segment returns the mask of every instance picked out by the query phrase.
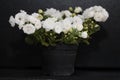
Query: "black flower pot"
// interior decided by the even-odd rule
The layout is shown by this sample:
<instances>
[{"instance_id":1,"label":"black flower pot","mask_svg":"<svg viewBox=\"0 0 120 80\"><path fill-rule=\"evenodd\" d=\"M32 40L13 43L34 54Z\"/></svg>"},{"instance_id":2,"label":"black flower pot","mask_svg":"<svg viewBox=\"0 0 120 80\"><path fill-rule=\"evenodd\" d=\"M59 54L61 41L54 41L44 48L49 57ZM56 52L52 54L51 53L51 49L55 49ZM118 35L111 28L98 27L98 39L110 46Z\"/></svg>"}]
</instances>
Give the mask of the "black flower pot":
<instances>
[{"instance_id":1,"label":"black flower pot","mask_svg":"<svg viewBox=\"0 0 120 80\"><path fill-rule=\"evenodd\" d=\"M45 74L57 76L68 76L74 73L74 65L76 57L77 50L77 46L75 45L67 45L61 44L59 45L58 45L54 47L45 47L43 50L42 59L43 57L42 61L43 59L42 63L43 61L42 65L43 71Z\"/></svg>"}]
</instances>

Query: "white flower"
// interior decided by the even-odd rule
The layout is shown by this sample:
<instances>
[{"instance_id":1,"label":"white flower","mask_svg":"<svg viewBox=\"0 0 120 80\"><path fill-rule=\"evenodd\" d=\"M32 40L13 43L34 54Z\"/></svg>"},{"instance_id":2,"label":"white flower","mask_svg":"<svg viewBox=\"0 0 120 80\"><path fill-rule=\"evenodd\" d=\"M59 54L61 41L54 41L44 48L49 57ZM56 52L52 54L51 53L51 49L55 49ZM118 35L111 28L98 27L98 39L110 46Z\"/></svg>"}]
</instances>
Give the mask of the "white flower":
<instances>
[{"instance_id":1,"label":"white flower","mask_svg":"<svg viewBox=\"0 0 120 80\"><path fill-rule=\"evenodd\" d=\"M102 12L96 12L95 17L94 15L94 19L98 22L104 22L108 19L109 15L107 12L103 10Z\"/></svg>"},{"instance_id":2,"label":"white flower","mask_svg":"<svg viewBox=\"0 0 120 80\"><path fill-rule=\"evenodd\" d=\"M83 23L82 19L78 16L74 16L73 19L73 23L81 23L82 24Z\"/></svg>"},{"instance_id":3,"label":"white flower","mask_svg":"<svg viewBox=\"0 0 120 80\"><path fill-rule=\"evenodd\" d=\"M64 15L67 17L71 17L72 15L73 14L69 11L67 10L65 10L61 12L63 16Z\"/></svg>"},{"instance_id":4,"label":"white flower","mask_svg":"<svg viewBox=\"0 0 120 80\"><path fill-rule=\"evenodd\" d=\"M82 8L80 7L75 7L75 8L74 12L77 13L78 13L82 12Z\"/></svg>"},{"instance_id":5,"label":"white flower","mask_svg":"<svg viewBox=\"0 0 120 80\"><path fill-rule=\"evenodd\" d=\"M27 12L23 10L20 10L21 13L27 14Z\"/></svg>"},{"instance_id":6,"label":"white flower","mask_svg":"<svg viewBox=\"0 0 120 80\"><path fill-rule=\"evenodd\" d=\"M35 25L36 30L37 29L40 29L41 27L41 21L35 17L30 15L28 17L28 21Z\"/></svg>"},{"instance_id":7,"label":"white flower","mask_svg":"<svg viewBox=\"0 0 120 80\"><path fill-rule=\"evenodd\" d=\"M84 22L85 19L83 15L76 15Z\"/></svg>"},{"instance_id":8,"label":"white flower","mask_svg":"<svg viewBox=\"0 0 120 80\"><path fill-rule=\"evenodd\" d=\"M99 22L104 22L108 19L109 15L109 14L103 7L99 6L94 6L94 9L96 13L95 12L94 19Z\"/></svg>"},{"instance_id":9,"label":"white flower","mask_svg":"<svg viewBox=\"0 0 120 80\"><path fill-rule=\"evenodd\" d=\"M35 31L35 27L31 24L27 24L23 26L23 32L27 34L33 34Z\"/></svg>"},{"instance_id":10,"label":"white flower","mask_svg":"<svg viewBox=\"0 0 120 80\"><path fill-rule=\"evenodd\" d=\"M85 10L83 14L84 17L87 18L92 18L92 17L96 20L94 21L100 22L104 22L108 19L109 15L109 14L103 7L99 6L93 6L95 7L91 7Z\"/></svg>"},{"instance_id":11,"label":"white flower","mask_svg":"<svg viewBox=\"0 0 120 80\"><path fill-rule=\"evenodd\" d=\"M81 34L82 39L83 38L87 38L88 36L88 35L87 31L83 31Z\"/></svg>"},{"instance_id":12,"label":"white flower","mask_svg":"<svg viewBox=\"0 0 120 80\"><path fill-rule=\"evenodd\" d=\"M35 27L37 30L41 28L41 21L39 21L35 23Z\"/></svg>"},{"instance_id":13,"label":"white flower","mask_svg":"<svg viewBox=\"0 0 120 80\"><path fill-rule=\"evenodd\" d=\"M13 28L15 25L15 20L13 16L10 16L9 22Z\"/></svg>"},{"instance_id":14,"label":"white flower","mask_svg":"<svg viewBox=\"0 0 120 80\"><path fill-rule=\"evenodd\" d=\"M38 19L30 15L29 15L27 19L28 19L28 22L30 22L34 24L39 21Z\"/></svg>"},{"instance_id":15,"label":"white flower","mask_svg":"<svg viewBox=\"0 0 120 80\"><path fill-rule=\"evenodd\" d=\"M23 21L21 21L18 26L19 29L22 29L24 25L25 22Z\"/></svg>"},{"instance_id":16,"label":"white flower","mask_svg":"<svg viewBox=\"0 0 120 80\"><path fill-rule=\"evenodd\" d=\"M55 26L54 28L56 29L54 29L56 33L60 34L63 30L62 23L61 22L57 22L56 21Z\"/></svg>"},{"instance_id":17,"label":"white flower","mask_svg":"<svg viewBox=\"0 0 120 80\"><path fill-rule=\"evenodd\" d=\"M81 31L83 29L83 25L80 23L73 23L73 28L78 29L76 30Z\"/></svg>"},{"instance_id":18,"label":"white flower","mask_svg":"<svg viewBox=\"0 0 120 80\"><path fill-rule=\"evenodd\" d=\"M57 10L53 8L49 8L51 9L47 9L44 13L46 15L47 15L51 16L55 14L56 11L57 13Z\"/></svg>"},{"instance_id":19,"label":"white flower","mask_svg":"<svg viewBox=\"0 0 120 80\"><path fill-rule=\"evenodd\" d=\"M98 12L98 13L95 14L94 19L98 22L102 22L106 21L106 18L104 14L103 16L103 14Z\"/></svg>"},{"instance_id":20,"label":"white flower","mask_svg":"<svg viewBox=\"0 0 120 80\"><path fill-rule=\"evenodd\" d=\"M66 19L62 20L63 27L63 31L66 33L68 31L72 28L72 20L71 19L73 18L64 18Z\"/></svg>"},{"instance_id":21,"label":"white flower","mask_svg":"<svg viewBox=\"0 0 120 80\"><path fill-rule=\"evenodd\" d=\"M94 17L95 13L95 9L94 11L93 7L86 9L83 13L84 18L90 18Z\"/></svg>"},{"instance_id":22,"label":"white flower","mask_svg":"<svg viewBox=\"0 0 120 80\"><path fill-rule=\"evenodd\" d=\"M72 18L73 20L72 24L73 22L73 28L78 29L76 30L81 31L83 28L83 24L82 26L83 22L82 19L78 16L76 16Z\"/></svg>"},{"instance_id":23,"label":"white flower","mask_svg":"<svg viewBox=\"0 0 120 80\"><path fill-rule=\"evenodd\" d=\"M36 13L32 13L34 14L30 15L40 20L44 19L43 18L43 15Z\"/></svg>"},{"instance_id":24,"label":"white flower","mask_svg":"<svg viewBox=\"0 0 120 80\"><path fill-rule=\"evenodd\" d=\"M49 8L51 9L47 9L44 13L46 14L44 15L50 16L54 18L61 19L62 17L62 15L59 10L53 9L55 8Z\"/></svg>"},{"instance_id":25,"label":"white flower","mask_svg":"<svg viewBox=\"0 0 120 80\"><path fill-rule=\"evenodd\" d=\"M76 28L78 31L82 31L83 29L83 25L78 23L76 26Z\"/></svg>"},{"instance_id":26,"label":"white flower","mask_svg":"<svg viewBox=\"0 0 120 80\"><path fill-rule=\"evenodd\" d=\"M95 6L93 7L92 7L95 11L96 12L101 12L104 8L100 6Z\"/></svg>"},{"instance_id":27,"label":"white flower","mask_svg":"<svg viewBox=\"0 0 120 80\"><path fill-rule=\"evenodd\" d=\"M32 13L32 16L36 18L40 17L39 16L39 14L37 13Z\"/></svg>"},{"instance_id":28,"label":"white flower","mask_svg":"<svg viewBox=\"0 0 120 80\"><path fill-rule=\"evenodd\" d=\"M26 24L25 23L27 19L27 13L25 11L21 10L20 12L15 15L15 20L17 25L18 23L18 25L22 23L22 24Z\"/></svg>"},{"instance_id":29,"label":"white flower","mask_svg":"<svg viewBox=\"0 0 120 80\"><path fill-rule=\"evenodd\" d=\"M42 22L43 26L43 29L44 27L47 31L52 30L54 29L55 23L57 20L56 18L47 18L46 20Z\"/></svg>"}]
</instances>

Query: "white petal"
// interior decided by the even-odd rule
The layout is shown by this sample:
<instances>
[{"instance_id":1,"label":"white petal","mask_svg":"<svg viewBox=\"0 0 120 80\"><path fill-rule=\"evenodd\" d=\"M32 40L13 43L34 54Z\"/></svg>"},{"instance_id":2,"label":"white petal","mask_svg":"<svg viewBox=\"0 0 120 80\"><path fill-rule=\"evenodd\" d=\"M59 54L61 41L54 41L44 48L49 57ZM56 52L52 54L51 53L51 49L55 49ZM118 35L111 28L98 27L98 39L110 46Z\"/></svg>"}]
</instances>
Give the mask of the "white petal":
<instances>
[{"instance_id":1,"label":"white petal","mask_svg":"<svg viewBox=\"0 0 120 80\"><path fill-rule=\"evenodd\" d=\"M85 31L81 33L81 37L83 38L87 38L88 36L88 35L87 31Z\"/></svg>"},{"instance_id":2,"label":"white petal","mask_svg":"<svg viewBox=\"0 0 120 80\"><path fill-rule=\"evenodd\" d=\"M36 18L38 18L39 14L37 13L32 13L32 16Z\"/></svg>"},{"instance_id":3,"label":"white petal","mask_svg":"<svg viewBox=\"0 0 120 80\"><path fill-rule=\"evenodd\" d=\"M56 22L55 27L55 32L59 34L63 31L62 23L60 22Z\"/></svg>"},{"instance_id":4,"label":"white petal","mask_svg":"<svg viewBox=\"0 0 120 80\"><path fill-rule=\"evenodd\" d=\"M53 8L49 8L51 9L47 9L44 13L46 14L44 15L50 16L54 18L61 19L62 17L62 15L60 11Z\"/></svg>"},{"instance_id":5,"label":"white petal","mask_svg":"<svg viewBox=\"0 0 120 80\"><path fill-rule=\"evenodd\" d=\"M13 28L15 25L15 20L13 16L10 16L9 22Z\"/></svg>"},{"instance_id":6,"label":"white petal","mask_svg":"<svg viewBox=\"0 0 120 80\"><path fill-rule=\"evenodd\" d=\"M70 11L66 10L65 10L61 12L63 16L64 15L67 17L71 17L72 13Z\"/></svg>"},{"instance_id":7,"label":"white petal","mask_svg":"<svg viewBox=\"0 0 120 80\"><path fill-rule=\"evenodd\" d=\"M29 34L33 34L35 31L35 27L31 24L26 24L25 26L24 24L23 31L24 33Z\"/></svg>"},{"instance_id":8,"label":"white petal","mask_svg":"<svg viewBox=\"0 0 120 80\"><path fill-rule=\"evenodd\" d=\"M35 23L35 27L36 29L40 29L41 27L41 22L39 21Z\"/></svg>"},{"instance_id":9,"label":"white petal","mask_svg":"<svg viewBox=\"0 0 120 80\"><path fill-rule=\"evenodd\" d=\"M22 24L26 24L25 23L27 19L27 14L25 12L21 11L21 13L17 13L15 16L15 20L18 25L22 22L20 21L25 22Z\"/></svg>"},{"instance_id":10,"label":"white petal","mask_svg":"<svg viewBox=\"0 0 120 80\"><path fill-rule=\"evenodd\" d=\"M57 19L55 18L50 18L46 19L46 20L42 22L43 26L43 29L44 27L47 31L52 30L54 29L55 23Z\"/></svg>"},{"instance_id":11,"label":"white petal","mask_svg":"<svg viewBox=\"0 0 120 80\"><path fill-rule=\"evenodd\" d=\"M75 7L75 8L74 12L77 13L78 13L82 12L82 8L80 7Z\"/></svg>"}]
</instances>

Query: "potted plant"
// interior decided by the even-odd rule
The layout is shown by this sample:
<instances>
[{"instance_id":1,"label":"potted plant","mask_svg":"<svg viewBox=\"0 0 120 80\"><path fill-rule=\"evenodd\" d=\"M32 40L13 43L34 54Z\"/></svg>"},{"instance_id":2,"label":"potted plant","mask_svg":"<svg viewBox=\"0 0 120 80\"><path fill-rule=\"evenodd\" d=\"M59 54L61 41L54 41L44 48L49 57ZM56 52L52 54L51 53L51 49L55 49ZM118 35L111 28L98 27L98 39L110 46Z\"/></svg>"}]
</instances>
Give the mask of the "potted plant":
<instances>
[{"instance_id":1,"label":"potted plant","mask_svg":"<svg viewBox=\"0 0 120 80\"><path fill-rule=\"evenodd\" d=\"M16 23L17 24L19 29L23 31L26 35L25 41L30 44L34 44L41 45L43 46L42 57L43 66L42 66L45 73L47 73L51 75L71 75L74 71L74 64L76 56L77 51L77 47L80 43L84 43L89 44L89 39L91 38L92 34L100 30L100 26L99 26L98 22L104 22L108 19L109 15L107 11L103 7L99 6L94 6L89 8L88 8L82 12L82 8L80 7L75 7L74 10L71 6L69 9L70 10L62 10L62 11L54 9L55 8L50 8L44 11L41 9L38 10L38 13L33 13L30 15L26 12L22 10L18 13L15 16L15 18L12 16L11 15L9 21L12 27L14 27Z\"/></svg>"}]
</instances>

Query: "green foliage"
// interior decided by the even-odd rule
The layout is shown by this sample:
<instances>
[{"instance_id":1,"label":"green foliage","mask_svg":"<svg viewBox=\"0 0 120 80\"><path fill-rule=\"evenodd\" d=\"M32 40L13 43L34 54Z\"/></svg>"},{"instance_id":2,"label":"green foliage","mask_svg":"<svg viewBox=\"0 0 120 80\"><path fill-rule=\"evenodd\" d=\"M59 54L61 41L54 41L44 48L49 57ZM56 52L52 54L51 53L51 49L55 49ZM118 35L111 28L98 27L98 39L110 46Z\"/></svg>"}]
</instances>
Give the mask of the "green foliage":
<instances>
[{"instance_id":1,"label":"green foliage","mask_svg":"<svg viewBox=\"0 0 120 80\"><path fill-rule=\"evenodd\" d=\"M100 30L100 26L93 20L95 19L88 18L90 19L86 19L83 24L85 32L87 29L89 36L96 32Z\"/></svg>"},{"instance_id":2,"label":"green foliage","mask_svg":"<svg viewBox=\"0 0 120 80\"><path fill-rule=\"evenodd\" d=\"M73 29L71 30L66 33L63 32L59 34L55 33L53 30L49 31L47 31L43 28L42 28L38 30L33 34L29 35L25 38L25 41L29 44L40 44L44 46L54 46L59 43L69 44L73 44L80 45L78 44L82 42L85 43L89 45L89 40L91 35L96 32L100 30L100 26L92 19L86 19L83 24L84 27L82 31L87 31L88 33L88 38L84 39L80 37L81 33L81 31L76 30L78 29Z\"/></svg>"}]
</instances>

